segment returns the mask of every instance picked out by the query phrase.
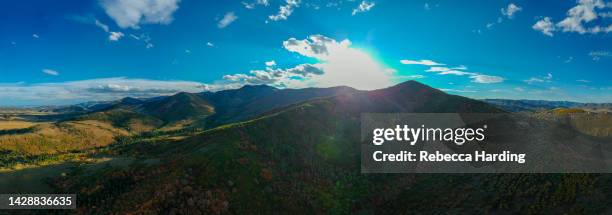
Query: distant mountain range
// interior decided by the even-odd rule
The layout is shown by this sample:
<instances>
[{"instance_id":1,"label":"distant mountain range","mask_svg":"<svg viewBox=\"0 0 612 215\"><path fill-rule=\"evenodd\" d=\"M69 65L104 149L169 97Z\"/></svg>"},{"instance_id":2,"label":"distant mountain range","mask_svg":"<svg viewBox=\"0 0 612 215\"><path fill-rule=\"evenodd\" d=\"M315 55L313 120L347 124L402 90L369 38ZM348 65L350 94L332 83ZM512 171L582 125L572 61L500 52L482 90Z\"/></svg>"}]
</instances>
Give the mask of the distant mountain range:
<instances>
[{"instance_id":1,"label":"distant mountain range","mask_svg":"<svg viewBox=\"0 0 612 215\"><path fill-rule=\"evenodd\" d=\"M584 103L565 101L557 101L535 100L520 100L498 99L482 99L486 102L497 106L505 110L513 112L528 111L537 111L548 110L558 108L573 108L596 109L603 109L612 110L612 103Z\"/></svg>"},{"instance_id":2,"label":"distant mountain range","mask_svg":"<svg viewBox=\"0 0 612 215\"><path fill-rule=\"evenodd\" d=\"M127 97L120 100L95 102L86 102L73 105L55 106L27 107L30 109L36 109L41 111L52 112L63 114L69 114L94 112L104 110L121 105L138 105L146 103L153 103L148 106L156 106L155 102L170 97L196 95L209 104L210 108L214 107L221 112L214 116L217 120L226 121L234 121L258 114L271 109L289 104L307 100L314 98L333 96L338 94L355 92L360 91L350 87L313 88L295 89L280 89L265 85L246 85L242 88L215 92L189 93L182 93L172 96L167 96L148 98L135 98ZM612 110L612 103L586 103L566 101L531 100L493 99L482 99L481 101L497 106L507 111L514 112L528 111L532 112L560 108L582 108L592 110L603 109Z\"/></svg>"}]
</instances>

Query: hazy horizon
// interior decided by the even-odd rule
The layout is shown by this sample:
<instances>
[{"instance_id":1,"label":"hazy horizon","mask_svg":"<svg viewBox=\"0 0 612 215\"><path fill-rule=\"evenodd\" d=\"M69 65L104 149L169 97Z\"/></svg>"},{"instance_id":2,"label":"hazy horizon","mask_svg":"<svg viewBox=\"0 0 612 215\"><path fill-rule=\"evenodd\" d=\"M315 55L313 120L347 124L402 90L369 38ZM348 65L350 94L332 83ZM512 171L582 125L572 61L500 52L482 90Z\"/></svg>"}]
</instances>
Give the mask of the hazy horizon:
<instances>
[{"instance_id":1,"label":"hazy horizon","mask_svg":"<svg viewBox=\"0 0 612 215\"><path fill-rule=\"evenodd\" d=\"M97 100L77 101L69 103L51 104L33 104L11 105L0 105L0 108L35 108L49 106L68 106L81 104L91 102L110 102L120 100L126 98L131 98L142 99L144 100L159 97L173 96L179 93L193 93L216 92L223 90L219 90L217 91L211 91L189 92L178 92L166 95L159 95L146 97L130 96L121 97L116 99L106 100ZM494 99L509 100L519 101L520 100L535 101L558 102L568 102L590 104L611 104L612 102L585 102L566 100L535 99L525 99L519 98L515 99L507 98L475 98L464 96L465 97L480 100ZM242 86L238 88L228 89L222 89L225 90L236 90L246 86L265 86L272 87L278 89L301 89L310 88L312 87L296 88L280 88L264 84L254 85L247 85ZM450 94L459 95L452 92L447 92L442 89L437 89ZM351 86L340 85L334 87L349 87ZM391 87L398 84L395 84L387 87ZM319 88L318 86L313 88ZM378 89L384 89L385 87Z\"/></svg>"}]
</instances>

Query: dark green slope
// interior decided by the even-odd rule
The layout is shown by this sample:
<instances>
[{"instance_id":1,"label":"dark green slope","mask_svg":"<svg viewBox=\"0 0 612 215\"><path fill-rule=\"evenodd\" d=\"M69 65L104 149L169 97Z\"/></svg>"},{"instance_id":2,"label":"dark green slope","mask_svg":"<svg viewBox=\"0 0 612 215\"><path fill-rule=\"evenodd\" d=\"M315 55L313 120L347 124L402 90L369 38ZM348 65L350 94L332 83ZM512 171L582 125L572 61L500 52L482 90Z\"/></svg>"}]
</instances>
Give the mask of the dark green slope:
<instances>
[{"instance_id":1,"label":"dark green slope","mask_svg":"<svg viewBox=\"0 0 612 215\"><path fill-rule=\"evenodd\" d=\"M247 119L263 114L277 108L281 108L293 104L316 98L328 97L346 93L358 92L355 89L347 87L316 88L294 89L279 89L263 85L258 86L246 86L240 89L223 91L212 93L203 93L202 96L207 100L211 101L217 109L217 113L206 119L209 127Z\"/></svg>"},{"instance_id":2,"label":"dark green slope","mask_svg":"<svg viewBox=\"0 0 612 215\"><path fill-rule=\"evenodd\" d=\"M187 93L179 93L172 96L157 100L147 102L137 109L139 111L154 116L167 122L171 122L193 118L199 118L211 115L215 112L215 108L207 101L195 94Z\"/></svg>"},{"instance_id":3,"label":"dark green slope","mask_svg":"<svg viewBox=\"0 0 612 215\"><path fill-rule=\"evenodd\" d=\"M367 93L368 101L373 104L377 104L374 108L374 112L396 112L451 113L498 113L503 111L484 102L479 101L459 96L447 94L439 90L420 83L415 81L408 81L385 89L371 91Z\"/></svg>"},{"instance_id":4,"label":"dark green slope","mask_svg":"<svg viewBox=\"0 0 612 215\"><path fill-rule=\"evenodd\" d=\"M206 92L200 93L200 96L206 100L210 101L212 103L216 106L222 109L227 108L238 107L257 99L271 94L275 92L281 90L279 89L265 85L247 85L238 89L218 91L219 92Z\"/></svg>"},{"instance_id":5,"label":"dark green slope","mask_svg":"<svg viewBox=\"0 0 612 215\"><path fill-rule=\"evenodd\" d=\"M177 93L179 94L167 97L144 100L129 97L107 104L107 106L98 110L79 115L68 120L97 120L106 122L110 122L114 126L124 128L137 132L145 132L152 131L166 124L182 120L203 118L214 113L214 108L201 98L195 94L185 93Z\"/></svg>"},{"instance_id":6,"label":"dark green slope","mask_svg":"<svg viewBox=\"0 0 612 215\"><path fill-rule=\"evenodd\" d=\"M96 105L97 107L89 108L93 110L66 120L67 121L92 120L96 120L109 123L115 127L124 129L135 132L142 132L154 130L156 128L161 126L165 123L158 118L147 114L134 111L145 101L135 98L127 97L117 101Z\"/></svg>"},{"instance_id":7,"label":"dark green slope","mask_svg":"<svg viewBox=\"0 0 612 215\"><path fill-rule=\"evenodd\" d=\"M206 120L215 125L242 120L262 114L278 108L312 99L330 97L342 95L346 98L351 97L360 101L359 107L367 108L374 104L378 105L371 111L386 112L414 111L425 112L499 112L500 110L486 103L457 96L450 95L438 90L414 81L409 81L389 88L372 91L361 91L348 87L315 88L295 89L278 89L266 86L249 86L236 90L231 90L214 93L205 93L201 95L216 107L217 112Z\"/></svg>"},{"instance_id":8,"label":"dark green slope","mask_svg":"<svg viewBox=\"0 0 612 215\"><path fill-rule=\"evenodd\" d=\"M292 105L254 120L219 127L177 142L162 143L150 145L137 144L120 150L121 154L130 155L135 154L162 157L165 161L159 166L130 170L121 174L111 171L96 179L75 177L74 181L90 181L92 182L63 188L68 190L104 184L114 180L123 181L128 187L117 195L100 196L107 192L119 192L111 188L81 196L92 204L103 205L98 201L113 202L130 202L120 205L108 206L104 210L119 211L160 211L165 214L173 210L183 213L194 211L212 213L218 210L238 214L253 213L274 214L280 210L287 213L322 213L345 214L360 211L371 212L386 201L373 201L390 194L376 193L377 189L387 189L385 182L392 180L412 180L410 175L389 177L382 175L361 175L359 163L359 122L361 112L387 111L391 112L416 111L425 106L414 103L427 104L426 100L434 94L443 97L438 91L430 92L431 88L412 92L425 86L415 82L411 82L388 89L374 92L354 91L336 96L316 99ZM212 202L221 201L220 205L184 205L180 211L174 202ZM409 100L411 106L402 106L401 97ZM465 102L481 104L477 101L465 99ZM464 111L464 105L453 108ZM391 181L389 186L397 186L395 181ZM135 207L147 203L147 207ZM154 187L162 187L161 192Z\"/></svg>"},{"instance_id":9,"label":"dark green slope","mask_svg":"<svg viewBox=\"0 0 612 215\"><path fill-rule=\"evenodd\" d=\"M83 209L86 213L107 212L112 211L119 212L136 211L146 213L156 212L166 214L174 210L182 214L197 212L212 213L220 212L238 214L273 214L281 211L288 213L325 213L329 212L348 213L349 198L359 199L364 193L347 194L353 187L337 188L334 179L343 179L347 176L358 177L357 151L351 148L356 145L358 118L343 118L349 114L336 115L334 100L326 99L319 99L314 101L297 104L278 112L253 121L229 125L210 130L182 141L148 147L136 144L131 148L123 149L122 154L129 155L133 154L159 156L165 160L159 166L138 168L126 171L112 170L100 173L94 177L82 174L60 183L60 189L65 191L88 190L101 185L105 188L88 194L80 194L84 202ZM178 210L178 205L190 201L201 203L190 205L186 203ZM124 202L120 204L104 204L102 202ZM98 209L91 209L94 204ZM339 186L346 186L340 182Z\"/></svg>"},{"instance_id":10,"label":"dark green slope","mask_svg":"<svg viewBox=\"0 0 612 215\"><path fill-rule=\"evenodd\" d=\"M252 120L223 126L196 134L183 140L145 141L111 149L112 154L133 157L137 155L150 160L161 160L152 165L147 162L125 169L111 168L93 173L72 175L54 182L60 192L78 192L81 203L80 212L88 214L98 213L219 214L399 214L417 213L437 214L446 212L455 213L533 213L539 211L585 213L601 213L607 210L612 189L610 177L584 174L561 175L495 174L464 175L458 174L360 174L360 114L366 112L498 112L501 111L479 101L449 95L416 82L408 82L390 88L368 92L358 91L294 104Z\"/></svg>"},{"instance_id":11,"label":"dark green slope","mask_svg":"<svg viewBox=\"0 0 612 215\"><path fill-rule=\"evenodd\" d=\"M96 120L109 123L115 127L120 128L126 129L130 131L139 132L150 131L154 129L163 125L164 123L163 121L155 117L137 112L127 108L113 108L108 110L90 113L73 118L68 121L89 120Z\"/></svg>"}]
</instances>

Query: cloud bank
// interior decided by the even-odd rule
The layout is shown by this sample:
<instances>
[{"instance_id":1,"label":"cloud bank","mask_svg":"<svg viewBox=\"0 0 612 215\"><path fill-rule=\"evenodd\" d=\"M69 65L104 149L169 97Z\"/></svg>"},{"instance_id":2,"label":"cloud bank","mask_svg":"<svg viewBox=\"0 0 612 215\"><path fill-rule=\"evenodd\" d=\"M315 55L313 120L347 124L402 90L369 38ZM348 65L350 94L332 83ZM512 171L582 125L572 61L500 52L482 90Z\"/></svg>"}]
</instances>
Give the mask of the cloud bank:
<instances>
[{"instance_id":1,"label":"cloud bank","mask_svg":"<svg viewBox=\"0 0 612 215\"><path fill-rule=\"evenodd\" d=\"M66 104L70 103L90 101L105 101L114 100L126 97L150 97L170 95L180 92L202 92L204 84L190 81L165 81L142 79L130 79L123 77L114 78L96 79L54 83L49 83L29 84L25 83L7 84L0 84L0 101L25 102L30 105Z\"/></svg>"}]
</instances>

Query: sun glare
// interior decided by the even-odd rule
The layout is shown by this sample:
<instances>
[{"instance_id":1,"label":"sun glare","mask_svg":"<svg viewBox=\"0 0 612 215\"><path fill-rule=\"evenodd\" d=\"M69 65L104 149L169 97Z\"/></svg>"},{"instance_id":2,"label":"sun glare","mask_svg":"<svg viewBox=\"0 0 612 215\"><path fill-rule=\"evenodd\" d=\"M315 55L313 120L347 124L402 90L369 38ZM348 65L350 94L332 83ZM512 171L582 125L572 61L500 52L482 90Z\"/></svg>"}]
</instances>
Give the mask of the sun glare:
<instances>
[{"instance_id":1,"label":"sun glare","mask_svg":"<svg viewBox=\"0 0 612 215\"><path fill-rule=\"evenodd\" d=\"M322 65L325 74L313 78L319 87L328 87L342 85L348 86L363 90L367 90L383 88L391 85L391 80L385 67L374 59L371 55L364 51L359 49L346 46L335 46L329 50L329 54Z\"/></svg>"}]
</instances>

